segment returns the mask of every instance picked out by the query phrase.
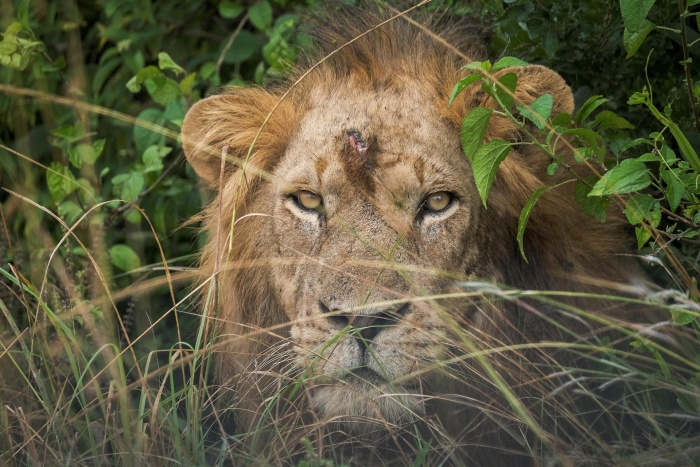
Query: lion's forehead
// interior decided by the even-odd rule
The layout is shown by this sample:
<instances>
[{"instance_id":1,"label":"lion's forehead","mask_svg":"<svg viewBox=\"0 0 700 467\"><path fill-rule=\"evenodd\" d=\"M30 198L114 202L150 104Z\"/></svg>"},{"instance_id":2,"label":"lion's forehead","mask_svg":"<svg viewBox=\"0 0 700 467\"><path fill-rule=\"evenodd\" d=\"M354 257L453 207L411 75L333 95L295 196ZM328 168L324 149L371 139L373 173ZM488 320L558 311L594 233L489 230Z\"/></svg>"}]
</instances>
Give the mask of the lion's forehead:
<instances>
[{"instance_id":1,"label":"lion's forehead","mask_svg":"<svg viewBox=\"0 0 700 467\"><path fill-rule=\"evenodd\" d=\"M307 112L301 119L296 133L289 142L285 155L279 163L277 174L293 183L295 178L305 178L320 183L325 179L340 182L348 178L347 171L342 171L342 163L354 154L343 151L350 148L349 132L367 144L372 156L371 170L382 182L383 187L397 193L408 187L421 187L438 178L453 176L456 171L454 166L459 166L463 171L467 165L461 154L458 131L447 124L441 115L438 101L407 84L404 90L358 90L342 87L332 92L311 96Z\"/></svg>"}]
</instances>

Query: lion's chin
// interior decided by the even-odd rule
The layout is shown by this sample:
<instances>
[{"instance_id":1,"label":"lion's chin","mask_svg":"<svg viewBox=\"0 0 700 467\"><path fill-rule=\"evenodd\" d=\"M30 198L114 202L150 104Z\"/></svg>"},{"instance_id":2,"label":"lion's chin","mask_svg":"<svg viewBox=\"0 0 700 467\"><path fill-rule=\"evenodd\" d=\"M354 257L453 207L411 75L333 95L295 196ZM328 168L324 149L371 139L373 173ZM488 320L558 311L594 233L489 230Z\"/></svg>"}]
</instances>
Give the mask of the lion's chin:
<instances>
[{"instance_id":1,"label":"lion's chin","mask_svg":"<svg viewBox=\"0 0 700 467\"><path fill-rule=\"evenodd\" d=\"M425 415L425 396L410 388L392 386L379 387L364 383L340 381L332 385L316 385L309 390L311 408L327 422L341 425L343 430L359 435L377 431L397 428L414 422Z\"/></svg>"}]
</instances>

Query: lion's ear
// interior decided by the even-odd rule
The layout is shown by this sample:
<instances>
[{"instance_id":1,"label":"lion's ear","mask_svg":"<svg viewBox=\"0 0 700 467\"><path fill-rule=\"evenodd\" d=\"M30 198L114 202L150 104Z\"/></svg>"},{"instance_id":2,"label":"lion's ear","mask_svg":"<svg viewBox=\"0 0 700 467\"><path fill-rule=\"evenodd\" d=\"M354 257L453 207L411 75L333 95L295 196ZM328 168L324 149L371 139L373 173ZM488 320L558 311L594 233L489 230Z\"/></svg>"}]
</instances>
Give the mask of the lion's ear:
<instances>
[{"instance_id":1,"label":"lion's ear","mask_svg":"<svg viewBox=\"0 0 700 467\"><path fill-rule=\"evenodd\" d=\"M291 105L285 102L279 102L279 97L258 88L231 88L228 92L203 99L196 103L188 112L184 120L181 132L183 148L189 162L200 177L211 186L217 186L220 176L222 152L227 145L228 162L225 170L230 170L230 161L245 160L251 146L255 140L254 150L248 162L262 170L266 170L274 158L279 156L287 142L293 122ZM266 118L275 109L266 124Z\"/></svg>"},{"instance_id":2,"label":"lion's ear","mask_svg":"<svg viewBox=\"0 0 700 467\"><path fill-rule=\"evenodd\" d=\"M571 114L574 110L574 99L571 89L560 75L552 70L540 65L523 66L507 68L494 73L493 79L497 80L507 73L515 73L518 77L515 92L515 102L520 104L529 105L536 99L545 94L550 94L553 98L553 105L551 116L553 117L560 113L567 113ZM481 106L492 108L496 108L496 102L478 86L469 86L465 91L465 97L464 101L470 108Z\"/></svg>"}]
</instances>

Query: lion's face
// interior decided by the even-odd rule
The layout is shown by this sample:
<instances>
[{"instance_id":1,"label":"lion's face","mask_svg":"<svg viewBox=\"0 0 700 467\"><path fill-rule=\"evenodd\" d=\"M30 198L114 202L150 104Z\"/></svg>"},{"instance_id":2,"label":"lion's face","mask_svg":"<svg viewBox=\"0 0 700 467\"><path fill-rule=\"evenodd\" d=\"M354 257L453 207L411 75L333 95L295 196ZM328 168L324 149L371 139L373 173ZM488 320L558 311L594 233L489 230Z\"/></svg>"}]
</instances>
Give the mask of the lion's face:
<instances>
[{"instance_id":1,"label":"lion's face","mask_svg":"<svg viewBox=\"0 0 700 467\"><path fill-rule=\"evenodd\" d=\"M341 91L317 96L310 110L301 121L276 169L267 195L272 202L269 238L281 258L294 258L289 266L281 267L274 278L282 307L292 323L291 334L300 365L309 371L311 405L324 416L360 416L377 418L377 409L386 420L394 421L409 410L421 411L420 399L407 396L420 392L420 378L427 365L434 365L444 354L445 308L424 299L454 290L446 275L466 272L481 245L473 233L480 211L480 201L473 185L471 170L461 150L458 131L441 119L439 113L417 89L406 88L399 93L370 91L352 94ZM407 394L399 399L386 394ZM416 297L425 297L420 301L409 301Z\"/></svg>"},{"instance_id":2,"label":"lion's face","mask_svg":"<svg viewBox=\"0 0 700 467\"><path fill-rule=\"evenodd\" d=\"M485 209L476 188L472 169L461 148L462 119L476 106L496 108L494 100L476 84L467 87L449 107L447 103L455 81L464 74L463 59L409 23L393 22L375 34L353 39L365 31L350 19L329 32L327 58L299 80L287 81L287 88L239 88L199 101L188 113L182 128L184 151L198 175L218 192L203 215L208 241L202 253L202 280L216 282L217 333L224 345L216 361L218 382L233 388L239 416L251 427L268 414L270 403L292 376L302 371L307 391L293 390L289 402L295 410L306 400L322 421L342 422L349 431L369 433L372 424L399 424L434 408L437 419L456 434L465 427L462 410L442 401L463 400L488 403L491 387L477 350L497 362L493 368L505 376L527 374L525 359L504 350L511 344L560 339L559 328L546 323L550 310L530 306L528 300L471 300L457 282L465 279L506 284L520 289L596 291L599 280L625 280L636 271L617 254L625 243L622 217L611 212L605 225L587 217L572 203L575 177L565 169L548 176L549 156L527 141L529 130L494 112L483 142L498 138L514 143L509 156L498 166ZM507 68L494 73L494 80L509 72L517 75L515 102L528 104L546 93L553 97L552 115L573 112L573 94L562 78L550 69L535 65ZM529 262L522 260L516 239L520 212L533 192L548 187L531 213L523 241ZM447 30L448 39L465 43L461 34ZM564 161L573 160L560 141Z\"/></svg>"}]
</instances>

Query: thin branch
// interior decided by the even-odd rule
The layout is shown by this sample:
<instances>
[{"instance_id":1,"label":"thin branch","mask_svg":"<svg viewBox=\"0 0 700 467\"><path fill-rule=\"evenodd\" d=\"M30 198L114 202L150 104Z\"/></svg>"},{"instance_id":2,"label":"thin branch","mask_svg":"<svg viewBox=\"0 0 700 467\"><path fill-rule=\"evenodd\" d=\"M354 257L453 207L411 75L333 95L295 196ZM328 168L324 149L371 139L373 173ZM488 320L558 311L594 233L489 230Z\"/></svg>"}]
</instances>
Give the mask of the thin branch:
<instances>
[{"instance_id":1,"label":"thin branch","mask_svg":"<svg viewBox=\"0 0 700 467\"><path fill-rule=\"evenodd\" d=\"M232 45L235 39L240 33L248 19L248 13L242 19L235 30L232 34L223 50L220 55L216 65L215 74L219 75L221 67L223 63L225 57Z\"/></svg>"}]
</instances>

